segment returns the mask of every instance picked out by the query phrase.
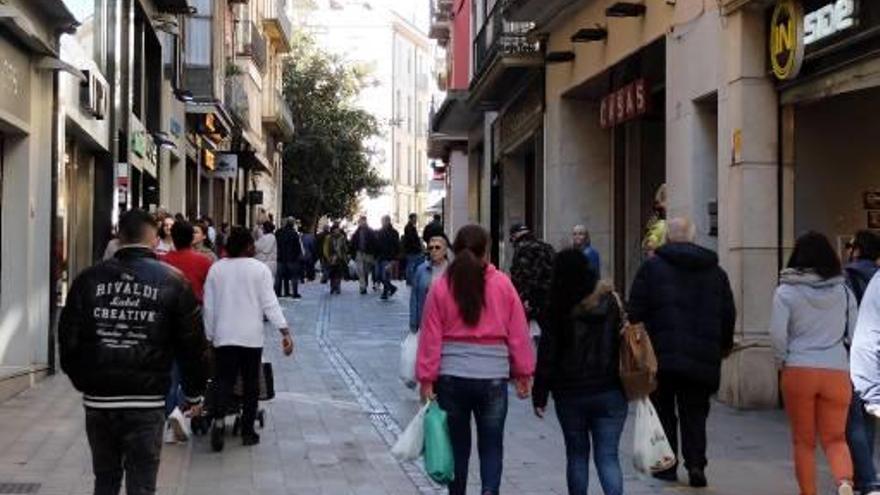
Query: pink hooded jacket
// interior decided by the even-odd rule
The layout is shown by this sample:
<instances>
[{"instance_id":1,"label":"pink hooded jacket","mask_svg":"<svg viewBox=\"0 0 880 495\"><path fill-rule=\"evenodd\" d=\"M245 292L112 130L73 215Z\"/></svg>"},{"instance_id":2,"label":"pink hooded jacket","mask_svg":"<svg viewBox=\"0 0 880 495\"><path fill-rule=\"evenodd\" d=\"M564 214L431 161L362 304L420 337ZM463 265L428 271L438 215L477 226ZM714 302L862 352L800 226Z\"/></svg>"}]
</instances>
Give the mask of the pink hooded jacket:
<instances>
[{"instance_id":1,"label":"pink hooded jacket","mask_svg":"<svg viewBox=\"0 0 880 495\"><path fill-rule=\"evenodd\" d=\"M472 328L463 322L446 274L432 286L426 302L419 339L417 362L417 378L422 383L432 383L437 380L440 368L443 342L452 342L483 345L506 345L509 352L511 378L531 377L534 373L535 359L523 305L516 290L508 277L490 264L486 270L485 304L478 324Z\"/></svg>"}]
</instances>

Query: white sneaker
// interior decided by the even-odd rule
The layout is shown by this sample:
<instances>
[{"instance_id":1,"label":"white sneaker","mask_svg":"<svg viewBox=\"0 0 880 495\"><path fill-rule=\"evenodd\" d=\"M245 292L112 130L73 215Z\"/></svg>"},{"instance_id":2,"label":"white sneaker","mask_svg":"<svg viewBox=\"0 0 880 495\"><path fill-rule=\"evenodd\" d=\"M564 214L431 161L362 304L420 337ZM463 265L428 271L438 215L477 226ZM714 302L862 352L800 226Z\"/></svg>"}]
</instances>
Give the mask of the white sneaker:
<instances>
[{"instance_id":1,"label":"white sneaker","mask_svg":"<svg viewBox=\"0 0 880 495\"><path fill-rule=\"evenodd\" d=\"M175 408L168 418L169 428L173 433L177 441L187 442L191 434L191 429L187 419L179 408Z\"/></svg>"},{"instance_id":2,"label":"white sneaker","mask_svg":"<svg viewBox=\"0 0 880 495\"><path fill-rule=\"evenodd\" d=\"M838 495L854 495L853 485L847 481L843 481L838 487L838 492L837 490Z\"/></svg>"},{"instance_id":3,"label":"white sneaker","mask_svg":"<svg viewBox=\"0 0 880 495\"><path fill-rule=\"evenodd\" d=\"M172 427L170 426L170 422L166 422L164 431L163 438L164 443L169 444L177 444L177 437L174 432Z\"/></svg>"}]
</instances>

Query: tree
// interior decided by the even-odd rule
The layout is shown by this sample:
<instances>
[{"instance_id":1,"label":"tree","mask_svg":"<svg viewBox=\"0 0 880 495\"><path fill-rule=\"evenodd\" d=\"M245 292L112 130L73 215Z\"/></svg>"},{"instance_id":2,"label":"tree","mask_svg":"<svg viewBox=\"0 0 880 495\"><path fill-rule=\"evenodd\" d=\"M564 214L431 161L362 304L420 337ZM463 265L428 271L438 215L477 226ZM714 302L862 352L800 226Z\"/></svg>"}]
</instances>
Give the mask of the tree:
<instances>
[{"instance_id":1,"label":"tree","mask_svg":"<svg viewBox=\"0 0 880 495\"><path fill-rule=\"evenodd\" d=\"M295 138L284 146L282 183L283 215L300 218L305 228L312 229L321 217L344 218L352 216L357 208L359 195L364 192L374 198L388 184L372 166L372 159L375 154L367 145L370 139L380 135L379 123L374 116L354 105L355 98L368 83L368 71L362 67L349 64L319 48L309 35L301 33L294 36L291 52L285 64L283 73L284 97L291 109L295 128Z\"/></svg>"}]
</instances>

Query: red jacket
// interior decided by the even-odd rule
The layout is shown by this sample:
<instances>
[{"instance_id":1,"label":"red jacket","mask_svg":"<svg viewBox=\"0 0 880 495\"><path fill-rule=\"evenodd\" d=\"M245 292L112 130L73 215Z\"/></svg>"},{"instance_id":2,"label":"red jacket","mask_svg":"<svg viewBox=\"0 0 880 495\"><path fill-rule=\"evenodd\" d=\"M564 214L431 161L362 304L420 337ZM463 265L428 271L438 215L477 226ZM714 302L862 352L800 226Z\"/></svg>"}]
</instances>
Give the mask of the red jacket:
<instances>
[{"instance_id":1,"label":"red jacket","mask_svg":"<svg viewBox=\"0 0 880 495\"><path fill-rule=\"evenodd\" d=\"M161 257L162 261L180 270L191 285L196 298L201 305L203 301L204 285L210 268L212 264L212 260L208 257L192 249L179 250L171 251Z\"/></svg>"}]
</instances>

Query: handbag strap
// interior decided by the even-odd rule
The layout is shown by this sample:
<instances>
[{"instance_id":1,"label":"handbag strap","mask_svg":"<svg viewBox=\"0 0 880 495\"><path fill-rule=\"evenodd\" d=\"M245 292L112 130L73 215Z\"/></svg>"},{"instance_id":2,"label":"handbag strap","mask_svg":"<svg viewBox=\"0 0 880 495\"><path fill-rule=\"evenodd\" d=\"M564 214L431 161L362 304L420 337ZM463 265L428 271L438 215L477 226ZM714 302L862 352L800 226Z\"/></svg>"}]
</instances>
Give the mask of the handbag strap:
<instances>
[{"instance_id":1,"label":"handbag strap","mask_svg":"<svg viewBox=\"0 0 880 495\"><path fill-rule=\"evenodd\" d=\"M847 342L850 320L849 310L850 298L850 292L845 283L842 286L844 290L845 294L845 305L844 309L845 315L845 324L842 339L845 348L850 348Z\"/></svg>"},{"instance_id":2,"label":"handbag strap","mask_svg":"<svg viewBox=\"0 0 880 495\"><path fill-rule=\"evenodd\" d=\"M617 291L611 291L612 295L617 303L620 316L621 320L621 331L621 335L628 321L628 315L625 309L622 299Z\"/></svg>"}]
</instances>

